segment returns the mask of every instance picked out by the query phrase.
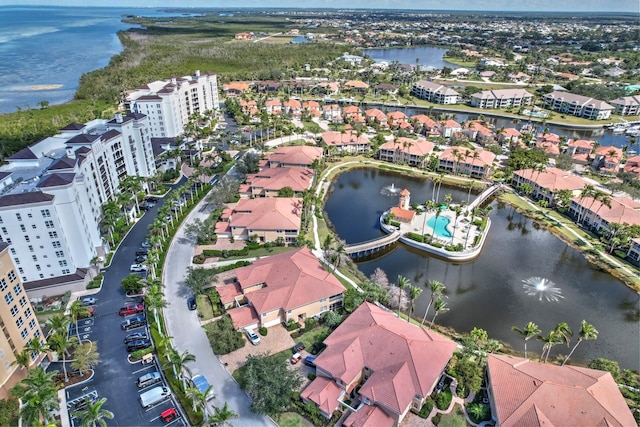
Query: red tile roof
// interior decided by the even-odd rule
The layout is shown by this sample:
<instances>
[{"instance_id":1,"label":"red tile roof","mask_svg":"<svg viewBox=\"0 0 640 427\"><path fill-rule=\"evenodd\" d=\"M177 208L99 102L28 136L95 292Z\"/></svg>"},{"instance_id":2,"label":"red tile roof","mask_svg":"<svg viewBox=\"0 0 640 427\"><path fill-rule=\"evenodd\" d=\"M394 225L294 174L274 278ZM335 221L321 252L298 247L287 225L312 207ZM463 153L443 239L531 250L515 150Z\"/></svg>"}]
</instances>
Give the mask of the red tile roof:
<instances>
[{"instance_id":1,"label":"red tile roof","mask_svg":"<svg viewBox=\"0 0 640 427\"><path fill-rule=\"evenodd\" d=\"M314 160L318 160L322 158L323 154L323 150L321 147L307 146L289 146L285 147L278 147L273 153L269 154L268 158L270 162L282 165L302 165L310 167Z\"/></svg>"},{"instance_id":2,"label":"red tile roof","mask_svg":"<svg viewBox=\"0 0 640 427\"><path fill-rule=\"evenodd\" d=\"M329 378L318 376L308 385L300 395L304 399L312 401L326 414L331 415L339 406L338 399L343 391L338 385Z\"/></svg>"},{"instance_id":3,"label":"red tile roof","mask_svg":"<svg viewBox=\"0 0 640 427\"><path fill-rule=\"evenodd\" d=\"M580 190L588 183L583 179L569 172L556 168L547 168L542 172L532 169L527 169L515 171L514 174L537 184L541 187L549 190L553 192L564 189L571 190Z\"/></svg>"},{"instance_id":4,"label":"red tile roof","mask_svg":"<svg viewBox=\"0 0 640 427\"><path fill-rule=\"evenodd\" d=\"M356 145L364 145L369 144L369 140L367 136L363 134L358 136L356 132L350 131L344 132L344 133L336 131L327 131L322 134L322 138L323 142L327 145L333 146Z\"/></svg>"},{"instance_id":5,"label":"red tile roof","mask_svg":"<svg viewBox=\"0 0 640 427\"><path fill-rule=\"evenodd\" d=\"M252 307L247 305L248 306L243 306L234 308L227 311L231 318L234 326L237 329L245 328L246 327L257 324L259 322L259 318L255 311Z\"/></svg>"},{"instance_id":6,"label":"red tile roof","mask_svg":"<svg viewBox=\"0 0 640 427\"><path fill-rule=\"evenodd\" d=\"M479 149L470 150L462 148L463 149L454 147L444 150L440 156L440 160L446 160L477 166L487 166L492 164L496 156L495 154L487 150ZM461 155L460 159L459 161L455 153L456 152ZM478 157L474 159L474 153L478 152Z\"/></svg>"},{"instance_id":7,"label":"red tile roof","mask_svg":"<svg viewBox=\"0 0 640 427\"><path fill-rule=\"evenodd\" d=\"M503 427L520 426L636 426L634 418L610 373L586 368L535 363L530 360L512 356L488 354L488 369L493 398L495 402L497 424Z\"/></svg>"},{"instance_id":8,"label":"red tile roof","mask_svg":"<svg viewBox=\"0 0 640 427\"><path fill-rule=\"evenodd\" d=\"M434 120L427 116L422 114L418 114L420 115L412 116L411 119L416 121L417 123L421 123L430 128L433 128L437 126L436 122Z\"/></svg>"},{"instance_id":9,"label":"red tile roof","mask_svg":"<svg viewBox=\"0 0 640 427\"><path fill-rule=\"evenodd\" d=\"M626 223L630 225L640 225L640 203L625 197L614 197L609 200L610 207L604 204L599 200L595 200L591 197L582 198L576 197L572 199L575 203L592 212L609 223L615 222L621 224Z\"/></svg>"},{"instance_id":10,"label":"red tile roof","mask_svg":"<svg viewBox=\"0 0 640 427\"><path fill-rule=\"evenodd\" d=\"M433 150L434 144L431 142L424 139L413 140L412 138L400 137L395 140L390 140L380 146L380 150L386 150L402 152L421 157L430 154Z\"/></svg>"},{"instance_id":11,"label":"red tile roof","mask_svg":"<svg viewBox=\"0 0 640 427\"><path fill-rule=\"evenodd\" d=\"M356 412L351 412L342 425L349 427L363 427L367 426L384 427L391 427L395 425L395 419L386 413L378 406L369 406L367 405L362 407Z\"/></svg>"},{"instance_id":12,"label":"red tile roof","mask_svg":"<svg viewBox=\"0 0 640 427\"><path fill-rule=\"evenodd\" d=\"M365 301L323 342L327 345L327 349L316 358L315 363L323 372L327 372L349 385L365 367L373 371L360 390L363 395L398 414L403 413L411 403L415 395L425 396L429 395L456 348L456 343L434 332L423 329L397 318L395 314Z\"/></svg>"},{"instance_id":13,"label":"red tile roof","mask_svg":"<svg viewBox=\"0 0 640 427\"><path fill-rule=\"evenodd\" d=\"M285 187L289 187L295 192L301 192L309 188L313 179L314 174L312 170L307 168L298 168L281 167L277 168L270 168L264 169L254 174L247 176L247 185L253 188L261 188L270 191L278 191Z\"/></svg>"},{"instance_id":14,"label":"red tile roof","mask_svg":"<svg viewBox=\"0 0 640 427\"><path fill-rule=\"evenodd\" d=\"M249 288L264 285L260 289L246 292L247 298L259 314L279 309L288 310L307 305L325 298L343 293L345 289L335 276L325 270L308 248L302 248L294 251L282 253L255 261L252 265L236 269L236 277L244 292Z\"/></svg>"},{"instance_id":15,"label":"red tile roof","mask_svg":"<svg viewBox=\"0 0 640 427\"><path fill-rule=\"evenodd\" d=\"M231 227L242 227L253 230L299 230L301 219L302 200L299 198L259 198L257 199L241 199L235 207L229 220Z\"/></svg>"}]
</instances>

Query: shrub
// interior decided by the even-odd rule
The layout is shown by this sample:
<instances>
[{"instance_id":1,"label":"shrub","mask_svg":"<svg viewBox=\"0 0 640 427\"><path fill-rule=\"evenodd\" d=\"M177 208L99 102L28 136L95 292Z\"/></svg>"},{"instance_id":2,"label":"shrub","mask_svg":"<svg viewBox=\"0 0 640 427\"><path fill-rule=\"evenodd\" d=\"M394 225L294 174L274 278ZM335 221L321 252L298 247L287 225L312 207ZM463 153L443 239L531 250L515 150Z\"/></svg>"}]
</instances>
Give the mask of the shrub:
<instances>
[{"instance_id":1,"label":"shrub","mask_svg":"<svg viewBox=\"0 0 640 427\"><path fill-rule=\"evenodd\" d=\"M439 414L437 414L432 417L432 422L434 425L438 425L439 424L441 419L441 415Z\"/></svg>"},{"instance_id":2,"label":"shrub","mask_svg":"<svg viewBox=\"0 0 640 427\"><path fill-rule=\"evenodd\" d=\"M260 335L265 336L267 336L268 332L268 329L265 327L260 327L258 330L260 334Z\"/></svg>"},{"instance_id":3,"label":"shrub","mask_svg":"<svg viewBox=\"0 0 640 427\"><path fill-rule=\"evenodd\" d=\"M425 239L424 236L420 235L420 234L412 232L408 232L406 235L409 239L423 243L424 243Z\"/></svg>"},{"instance_id":4,"label":"shrub","mask_svg":"<svg viewBox=\"0 0 640 427\"><path fill-rule=\"evenodd\" d=\"M307 378L311 381L313 381L316 377L317 376L312 373L309 373L307 376Z\"/></svg>"},{"instance_id":5,"label":"shrub","mask_svg":"<svg viewBox=\"0 0 640 427\"><path fill-rule=\"evenodd\" d=\"M203 264L206 259L206 257L204 254L201 254L194 256L192 262L195 264Z\"/></svg>"},{"instance_id":6,"label":"shrub","mask_svg":"<svg viewBox=\"0 0 640 427\"><path fill-rule=\"evenodd\" d=\"M221 355L229 353L243 347L246 343L242 333L234 329L232 320L228 314L216 321L205 325L205 329L212 349L216 354Z\"/></svg>"},{"instance_id":7,"label":"shrub","mask_svg":"<svg viewBox=\"0 0 640 427\"><path fill-rule=\"evenodd\" d=\"M131 353L131 358L135 359L139 359L143 357L144 355L152 353L154 350L154 348L152 347L147 347L147 348L135 351L136 352Z\"/></svg>"},{"instance_id":8,"label":"shrub","mask_svg":"<svg viewBox=\"0 0 640 427\"><path fill-rule=\"evenodd\" d=\"M435 399L435 403L438 409L443 410L447 409L451 402L452 398L452 394L450 390L449 389L445 389L445 390L438 394Z\"/></svg>"},{"instance_id":9,"label":"shrub","mask_svg":"<svg viewBox=\"0 0 640 427\"><path fill-rule=\"evenodd\" d=\"M391 220L390 222L389 220L389 225L399 228L401 224L399 223L401 222Z\"/></svg>"},{"instance_id":10,"label":"shrub","mask_svg":"<svg viewBox=\"0 0 640 427\"><path fill-rule=\"evenodd\" d=\"M318 325L318 321L314 318L310 318L305 321L305 326L304 330L305 332L309 331L313 329Z\"/></svg>"},{"instance_id":11,"label":"shrub","mask_svg":"<svg viewBox=\"0 0 640 427\"><path fill-rule=\"evenodd\" d=\"M438 248L442 248L444 245L442 243L438 242L430 242L431 246Z\"/></svg>"},{"instance_id":12,"label":"shrub","mask_svg":"<svg viewBox=\"0 0 640 427\"><path fill-rule=\"evenodd\" d=\"M292 319L289 319L285 325L284 325L288 332L289 331L293 331L299 328L300 328L300 324Z\"/></svg>"},{"instance_id":13,"label":"shrub","mask_svg":"<svg viewBox=\"0 0 640 427\"><path fill-rule=\"evenodd\" d=\"M419 412L418 411L418 416L425 419L428 417L431 412L433 408L434 404L433 400L429 399L427 399L422 406Z\"/></svg>"}]
</instances>

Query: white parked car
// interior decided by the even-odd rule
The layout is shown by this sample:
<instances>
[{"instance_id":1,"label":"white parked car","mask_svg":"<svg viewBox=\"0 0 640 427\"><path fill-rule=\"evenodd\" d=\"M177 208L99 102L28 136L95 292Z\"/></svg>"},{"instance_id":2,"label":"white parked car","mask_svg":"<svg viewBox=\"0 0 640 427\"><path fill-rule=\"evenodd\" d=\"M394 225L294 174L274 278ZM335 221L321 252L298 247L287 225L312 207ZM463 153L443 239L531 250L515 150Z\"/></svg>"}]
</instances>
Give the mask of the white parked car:
<instances>
[{"instance_id":1,"label":"white parked car","mask_svg":"<svg viewBox=\"0 0 640 427\"><path fill-rule=\"evenodd\" d=\"M96 304L96 300L97 301L95 297L82 297L80 300L82 305L83 305L87 306Z\"/></svg>"},{"instance_id":2,"label":"white parked car","mask_svg":"<svg viewBox=\"0 0 640 427\"><path fill-rule=\"evenodd\" d=\"M252 329L248 327L245 331L248 338L253 345L258 345L260 342L260 338L256 332Z\"/></svg>"},{"instance_id":3,"label":"white parked car","mask_svg":"<svg viewBox=\"0 0 640 427\"><path fill-rule=\"evenodd\" d=\"M133 272L144 272L147 270L147 266L142 264L132 264L130 267L130 271Z\"/></svg>"}]
</instances>

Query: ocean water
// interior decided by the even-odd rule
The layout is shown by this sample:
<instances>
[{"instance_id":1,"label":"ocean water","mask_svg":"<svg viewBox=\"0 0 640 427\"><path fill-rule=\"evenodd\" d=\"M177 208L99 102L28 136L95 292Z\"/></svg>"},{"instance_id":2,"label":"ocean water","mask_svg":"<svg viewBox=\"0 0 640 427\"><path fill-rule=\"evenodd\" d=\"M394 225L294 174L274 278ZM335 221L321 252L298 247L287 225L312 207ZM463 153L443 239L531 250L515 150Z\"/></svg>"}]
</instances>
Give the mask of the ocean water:
<instances>
[{"instance_id":1,"label":"ocean water","mask_svg":"<svg viewBox=\"0 0 640 427\"><path fill-rule=\"evenodd\" d=\"M47 101L52 105L66 102L72 99L82 74L106 66L112 56L123 51L116 32L133 27L120 21L124 15L136 15L166 17L178 15L151 8L35 7L1 6L0 14L0 113L14 112L18 109L37 108L39 101Z\"/></svg>"}]
</instances>

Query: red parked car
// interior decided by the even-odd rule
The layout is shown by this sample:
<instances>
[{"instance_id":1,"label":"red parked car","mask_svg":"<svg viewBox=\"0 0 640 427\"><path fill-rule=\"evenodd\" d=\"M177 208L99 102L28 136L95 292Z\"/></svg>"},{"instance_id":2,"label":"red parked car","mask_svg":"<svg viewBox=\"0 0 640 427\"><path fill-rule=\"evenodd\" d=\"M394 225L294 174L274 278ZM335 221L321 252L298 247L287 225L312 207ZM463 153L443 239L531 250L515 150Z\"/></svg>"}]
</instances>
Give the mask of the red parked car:
<instances>
[{"instance_id":1,"label":"red parked car","mask_svg":"<svg viewBox=\"0 0 640 427\"><path fill-rule=\"evenodd\" d=\"M135 314L140 313L144 311L144 304L129 304L124 307L122 307L119 311L119 315L122 316Z\"/></svg>"}]
</instances>

